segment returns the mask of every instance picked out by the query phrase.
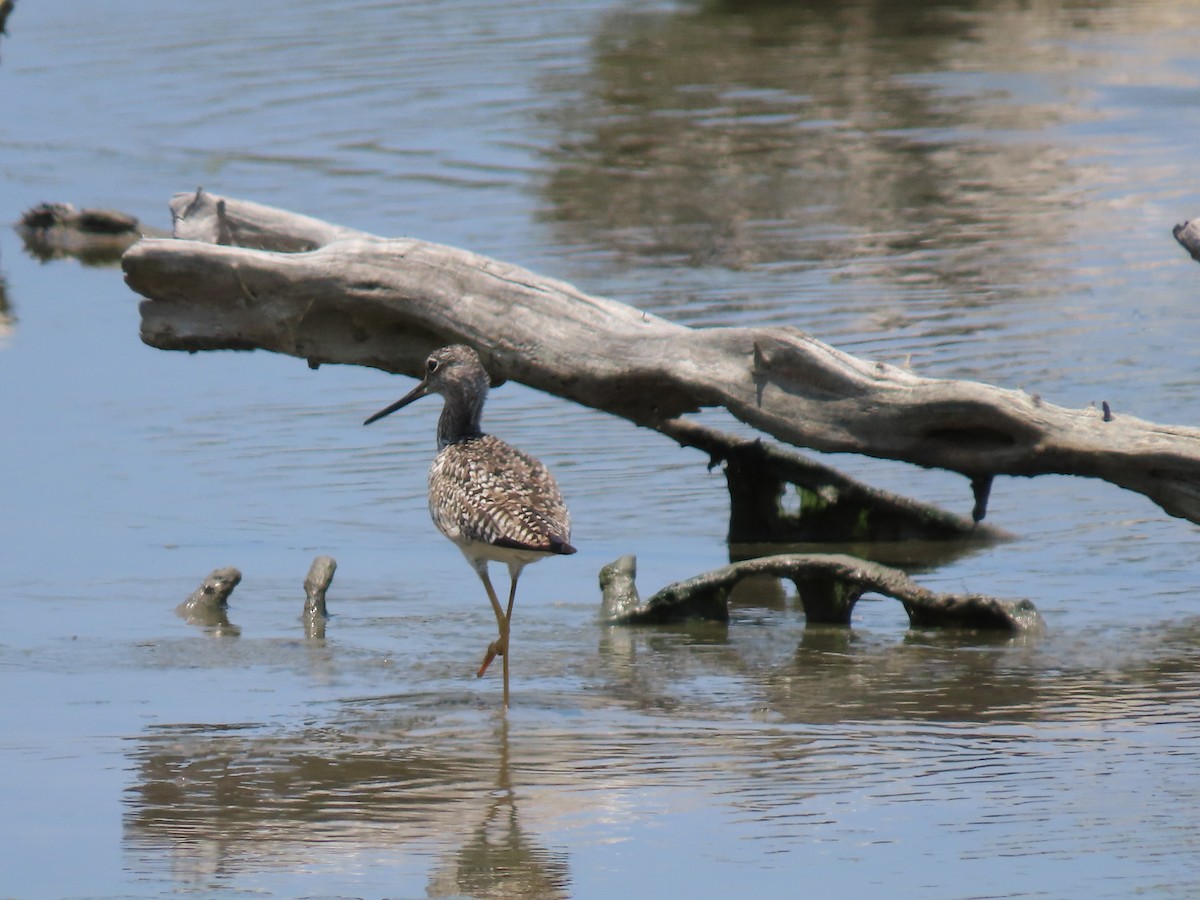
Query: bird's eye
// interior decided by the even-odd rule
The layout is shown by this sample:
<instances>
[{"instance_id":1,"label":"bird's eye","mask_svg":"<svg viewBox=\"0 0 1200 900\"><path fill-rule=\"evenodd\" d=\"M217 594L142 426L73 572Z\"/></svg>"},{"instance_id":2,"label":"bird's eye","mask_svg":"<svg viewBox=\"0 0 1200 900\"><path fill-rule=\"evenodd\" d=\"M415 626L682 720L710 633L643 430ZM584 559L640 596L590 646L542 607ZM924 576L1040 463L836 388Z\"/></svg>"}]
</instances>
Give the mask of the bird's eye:
<instances>
[{"instance_id":1,"label":"bird's eye","mask_svg":"<svg viewBox=\"0 0 1200 900\"><path fill-rule=\"evenodd\" d=\"M427 370L430 374L436 372L439 367L439 361L435 358L432 357L427 360Z\"/></svg>"}]
</instances>

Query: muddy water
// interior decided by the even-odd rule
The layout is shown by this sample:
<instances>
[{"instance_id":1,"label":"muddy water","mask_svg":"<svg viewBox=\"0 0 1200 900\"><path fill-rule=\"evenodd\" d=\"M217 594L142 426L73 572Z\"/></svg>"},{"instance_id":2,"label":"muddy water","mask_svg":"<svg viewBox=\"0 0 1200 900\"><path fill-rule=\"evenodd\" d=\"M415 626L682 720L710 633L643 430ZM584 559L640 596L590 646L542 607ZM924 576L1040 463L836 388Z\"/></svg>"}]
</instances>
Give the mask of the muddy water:
<instances>
[{"instance_id":1,"label":"muddy water","mask_svg":"<svg viewBox=\"0 0 1200 900\"><path fill-rule=\"evenodd\" d=\"M136 302L114 269L34 261L7 229L0 234L0 551L8 599L0 643L0 894L20 897L209 894L400 896L784 895L813 884L830 896L1186 896L1199 890L1200 616L1195 528L1107 485L1059 478L997 482L989 517L1021 540L935 565L919 577L932 587L1031 597L1047 618L1047 636L1027 641L908 631L898 605L865 599L851 629L806 628L794 596L770 585L741 595L728 628L609 630L596 625L598 568L635 550L643 592L725 561L723 480L698 457L632 427L511 385L493 392L485 424L550 463L572 504L580 553L527 570L513 626L514 708L500 716L497 680L471 677L495 623L471 572L428 522L423 491L437 409L431 400L366 431L360 420L408 388L400 378L255 354L167 355L139 344ZM1187 425L1200 421L1196 266L1171 241L1171 225L1200 211L1191 158L1200 130L1199 26L1186 3L486 4L212 3L188 7L124 2L19 4L0 43L0 219L46 199L120 207L163 226L168 195L200 185L383 234L414 234L510 260L690 324L788 323L868 358L1035 391L1051 401ZM856 476L966 512L972 500L961 478L839 457ZM172 612L207 572L227 564L243 570L224 636L186 623ZM338 558L326 641L304 640L301 582L315 554Z\"/></svg>"}]
</instances>

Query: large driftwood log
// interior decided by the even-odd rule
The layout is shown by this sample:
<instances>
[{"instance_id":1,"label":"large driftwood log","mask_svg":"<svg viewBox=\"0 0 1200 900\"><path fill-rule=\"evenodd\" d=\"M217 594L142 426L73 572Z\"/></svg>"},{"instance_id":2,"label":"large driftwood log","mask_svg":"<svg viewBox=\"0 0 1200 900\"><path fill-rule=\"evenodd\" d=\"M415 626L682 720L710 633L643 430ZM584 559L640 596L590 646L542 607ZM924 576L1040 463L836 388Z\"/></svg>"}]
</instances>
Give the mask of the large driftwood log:
<instances>
[{"instance_id":1,"label":"large driftwood log","mask_svg":"<svg viewBox=\"0 0 1200 900\"><path fill-rule=\"evenodd\" d=\"M175 350L270 349L320 363L352 363L415 375L431 346L466 342L478 348L490 372L657 429L701 407L722 406L742 421L787 443L826 452L853 452L962 473L974 482L978 510L994 475L1066 474L1098 478L1145 495L1173 515L1200 522L1200 429L1158 425L1119 413L1057 407L1024 392L972 382L927 378L891 365L857 359L790 327L689 328L511 265L458 249L410 238L384 239L242 201L224 200L199 192L173 199L177 240L142 240L122 259L129 286L142 295L142 338L152 346Z\"/></svg>"},{"instance_id":2,"label":"large driftwood log","mask_svg":"<svg viewBox=\"0 0 1200 900\"><path fill-rule=\"evenodd\" d=\"M666 586L643 603L636 589L636 558L625 556L601 569L602 619L609 624L670 624L698 618L716 621L728 621L728 600L733 587L744 578L765 575L789 579L794 583L809 623L849 624L854 605L866 592L879 593L901 601L913 627L959 627L1020 632L1040 632L1045 627L1040 615L1029 600L1009 600L971 593L936 593L920 586L901 571L854 557L836 554L783 554L739 562Z\"/></svg>"}]
</instances>

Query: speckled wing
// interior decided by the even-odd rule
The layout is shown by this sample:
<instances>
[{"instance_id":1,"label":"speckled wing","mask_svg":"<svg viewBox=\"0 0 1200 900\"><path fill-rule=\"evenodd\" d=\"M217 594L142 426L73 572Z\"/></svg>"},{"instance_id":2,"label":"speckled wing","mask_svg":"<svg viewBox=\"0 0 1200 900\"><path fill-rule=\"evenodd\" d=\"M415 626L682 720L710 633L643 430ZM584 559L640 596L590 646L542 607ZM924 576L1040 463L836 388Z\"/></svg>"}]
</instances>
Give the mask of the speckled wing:
<instances>
[{"instance_id":1,"label":"speckled wing","mask_svg":"<svg viewBox=\"0 0 1200 900\"><path fill-rule=\"evenodd\" d=\"M440 531L455 542L479 542L503 547L549 553L569 554L576 551L570 544L570 517L556 482L541 462L490 434L455 442L441 450L431 466L429 480L429 504L432 517Z\"/></svg>"}]
</instances>

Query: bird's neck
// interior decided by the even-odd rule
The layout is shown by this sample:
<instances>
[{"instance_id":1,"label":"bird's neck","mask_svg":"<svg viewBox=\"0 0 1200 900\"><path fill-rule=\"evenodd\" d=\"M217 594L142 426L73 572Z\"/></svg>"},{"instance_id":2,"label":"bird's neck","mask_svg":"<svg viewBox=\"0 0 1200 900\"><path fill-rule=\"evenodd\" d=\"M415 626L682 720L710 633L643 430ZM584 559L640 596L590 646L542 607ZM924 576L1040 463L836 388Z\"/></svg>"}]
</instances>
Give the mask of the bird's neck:
<instances>
[{"instance_id":1,"label":"bird's neck","mask_svg":"<svg viewBox=\"0 0 1200 900\"><path fill-rule=\"evenodd\" d=\"M480 420L484 401L486 397L486 391L476 391L466 395L446 396L444 406L439 419L437 435L438 450L463 440L481 436Z\"/></svg>"}]
</instances>

